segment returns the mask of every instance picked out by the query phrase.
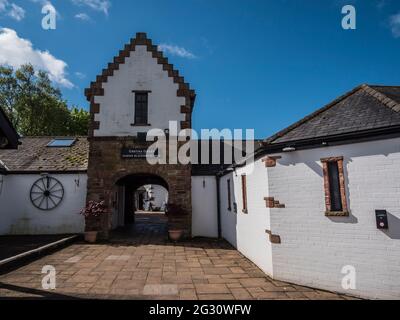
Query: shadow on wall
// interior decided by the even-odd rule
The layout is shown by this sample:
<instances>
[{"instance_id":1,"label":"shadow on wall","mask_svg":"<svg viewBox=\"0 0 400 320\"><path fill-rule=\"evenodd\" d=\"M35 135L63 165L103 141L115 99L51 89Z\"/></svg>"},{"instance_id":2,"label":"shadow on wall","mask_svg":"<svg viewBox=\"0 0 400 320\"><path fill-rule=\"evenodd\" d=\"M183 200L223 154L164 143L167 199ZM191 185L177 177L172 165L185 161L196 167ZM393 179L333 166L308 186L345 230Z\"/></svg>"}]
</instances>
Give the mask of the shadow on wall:
<instances>
[{"instance_id":1,"label":"shadow on wall","mask_svg":"<svg viewBox=\"0 0 400 320\"><path fill-rule=\"evenodd\" d=\"M235 184L236 173L230 173L225 179L221 180L220 185L221 190L220 199L221 224L222 230L222 237L232 244L236 249L238 246L238 223L237 219L238 211L238 207L236 195L236 182ZM229 189L229 195L228 192L228 188Z\"/></svg>"},{"instance_id":2,"label":"shadow on wall","mask_svg":"<svg viewBox=\"0 0 400 320\"><path fill-rule=\"evenodd\" d=\"M358 223L358 219L359 218L355 217L350 211L349 216L345 217L328 217L330 221L334 223L347 224L356 224Z\"/></svg>"},{"instance_id":3,"label":"shadow on wall","mask_svg":"<svg viewBox=\"0 0 400 320\"><path fill-rule=\"evenodd\" d=\"M278 161L279 164L285 166L295 166L298 164L303 164L310 168L314 172L320 177L322 181L321 185L322 191L324 187L324 183L323 168L320 159L316 160L308 160L304 161L304 157L302 157L298 154L292 153L287 155L289 156L284 157ZM346 199L348 208L351 208L351 201L349 184L348 165L352 162L352 158L350 156L349 158L345 157L343 163L344 173L346 184L345 188L346 190ZM349 217L336 218L330 220L333 222L338 223L349 223L354 224L358 223L358 219L350 213ZM320 155L320 158L324 158L326 155Z\"/></svg>"},{"instance_id":4,"label":"shadow on wall","mask_svg":"<svg viewBox=\"0 0 400 320\"><path fill-rule=\"evenodd\" d=\"M396 216L388 212L387 215L388 215L388 219L389 229L385 230L382 230L382 231L385 235L391 239L395 240L399 240L400 238L400 219Z\"/></svg>"}]
</instances>

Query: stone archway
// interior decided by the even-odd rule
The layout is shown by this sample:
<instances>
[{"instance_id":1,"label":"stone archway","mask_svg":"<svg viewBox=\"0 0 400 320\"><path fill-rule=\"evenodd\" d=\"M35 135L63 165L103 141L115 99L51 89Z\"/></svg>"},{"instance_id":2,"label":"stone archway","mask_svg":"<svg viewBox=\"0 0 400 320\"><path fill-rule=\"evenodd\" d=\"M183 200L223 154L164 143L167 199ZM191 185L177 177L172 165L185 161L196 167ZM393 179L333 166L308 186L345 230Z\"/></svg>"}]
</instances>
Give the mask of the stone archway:
<instances>
[{"instance_id":1,"label":"stone archway","mask_svg":"<svg viewBox=\"0 0 400 320\"><path fill-rule=\"evenodd\" d=\"M108 212L96 221L87 221L87 229L99 231L102 238L108 238L112 225L112 215L115 204L115 187L118 182L125 177L129 176L140 175L156 176L162 179L168 185L169 193L169 203L180 207L187 214L182 216L171 217L168 222L170 228L179 229L183 229L186 237L191 237L192 208L191 197L191 166L178 164L170 165L151 165L144 159L122 159L120 150L138 145L139 144L130 137L121 137L115 138L100 137L96 138L90 138L90 150L88 172L88 191L87 200L101 201L105 201Z\"/></svg>"},{"instance_id":2,"label":"stone archway","mask_svg":"<svg viewBox=\"0 0 400 320\"><path fill-rule=\"evenodd\" d=\"M162 200L166 206L167 199L167 195L169 192L169 184L161 177L153 174L143 173L133 174L125 176L117 181L115 185L115 194L117 194L114 209L112 220L113 220L113 229L120 227L125 227L129 225L135 224L136 220L135 218L138 211L147 212L152 211L149 207L145 208L144 200L145 200L144 194L148 195L147 191L143 188L146 186L152 186L153 189L158 187L164 189L166 194ZM165 210L162 212L165 219ZM148 201L147 204L152 203L152 201ZM142 190L141 194L138 190ZM161 209L157 211L161 213Z\"/></svg>"}]
</instances>

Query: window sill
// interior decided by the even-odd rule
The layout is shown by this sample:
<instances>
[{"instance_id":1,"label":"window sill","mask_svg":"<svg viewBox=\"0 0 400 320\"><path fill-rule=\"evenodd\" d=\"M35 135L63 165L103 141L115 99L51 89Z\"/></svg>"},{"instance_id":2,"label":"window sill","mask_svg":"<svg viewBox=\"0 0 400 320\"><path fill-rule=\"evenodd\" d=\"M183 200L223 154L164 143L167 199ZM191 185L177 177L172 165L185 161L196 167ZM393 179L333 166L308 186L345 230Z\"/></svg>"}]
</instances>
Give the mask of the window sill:
<instances>
[{"instance_id":1,"label":"window sill","mask_svg":"<svg viewBox=\"0 0 400 320\"><path fill-rule=\"evenodd\" d=\"M349 217L349 212L345 211L327 211L326 213L325 211L325 216L328 217Z\"/></svg>"},{"instance_id":2,"label":"window sill","mask_svg":"<svg viewBox=\"0 0 400 320\"><path fill-rule=\"evenodd\" d=\"M152 125L150 124L138 124L134 123L130 125L133 127L149 127Z\"/></svg>"}]
</instances>

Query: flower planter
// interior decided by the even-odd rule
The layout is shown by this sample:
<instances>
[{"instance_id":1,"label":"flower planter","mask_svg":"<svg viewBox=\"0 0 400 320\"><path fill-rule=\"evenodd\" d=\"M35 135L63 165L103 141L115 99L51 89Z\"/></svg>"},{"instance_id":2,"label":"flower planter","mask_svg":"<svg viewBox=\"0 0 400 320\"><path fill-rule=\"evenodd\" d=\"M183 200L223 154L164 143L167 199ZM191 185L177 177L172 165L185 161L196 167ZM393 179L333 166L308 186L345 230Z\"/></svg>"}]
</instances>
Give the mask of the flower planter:
<instances>
[{"instance_id":1,"label":"flower planter","mask_svg":"<svg viewBox=\"0 0 400 320\"><path fill-rule=\"evenodd\" d=\"M96 231L93 231L89 232L85 232L85 233L84 237L86 242L91 243L96 243L97 239L98 232Z\"/></svg>"},{"instance_id":2,"label":"flower planter","mask_svg":"<svg viewBox=\"0 0 400 320\"><path fill-rule=\"evenodd\" d=\"M182 230L169 230L168 233L169 231L169 236L170 240L171 240L175 242L180 241L183 237L184 231Z\"/></svg>"}]
</instances>

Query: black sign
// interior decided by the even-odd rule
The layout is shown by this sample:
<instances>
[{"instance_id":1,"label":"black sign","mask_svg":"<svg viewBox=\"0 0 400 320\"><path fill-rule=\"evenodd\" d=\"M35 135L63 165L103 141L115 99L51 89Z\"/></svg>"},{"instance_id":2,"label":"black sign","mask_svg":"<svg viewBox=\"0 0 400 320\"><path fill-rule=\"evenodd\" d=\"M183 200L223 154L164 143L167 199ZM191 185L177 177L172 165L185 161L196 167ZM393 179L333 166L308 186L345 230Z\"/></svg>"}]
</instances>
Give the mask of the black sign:
<instances>
[{"instance_id":1,"label":"black sign","mask_svg":"<svg viewBox=\"0 0 400 320\"><path fill-rule=\"evenodd\" d=\"M377 226L378 229L388 229L389 227L388 222L387 211L385 210L376 210L376 214Z\"/></svg>"},{"instance_id":2,"label":"black sign","mask_svg":"<svg viewBox=\"0 0 400 320\"><path fill-rule=\"evenodd\" d=\"M122 158L129 159L146 159L148 155L149 157L154 158L158 157L158 150L153 150L146 148L123 148L121 154L122 154Z\"/></svg>"}]
</instances>

